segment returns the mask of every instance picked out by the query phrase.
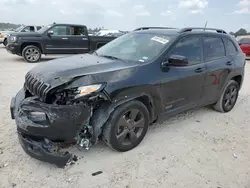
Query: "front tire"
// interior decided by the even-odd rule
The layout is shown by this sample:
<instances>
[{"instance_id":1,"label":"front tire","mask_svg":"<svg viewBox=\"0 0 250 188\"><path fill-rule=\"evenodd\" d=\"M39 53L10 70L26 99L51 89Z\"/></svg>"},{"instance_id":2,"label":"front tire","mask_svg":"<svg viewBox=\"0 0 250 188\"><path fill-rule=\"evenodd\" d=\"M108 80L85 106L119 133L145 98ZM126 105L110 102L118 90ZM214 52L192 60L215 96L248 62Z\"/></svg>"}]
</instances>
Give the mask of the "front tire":
<instances>
[{"instance_id":1,"label":"front tire","mask_svg":"<svg viewBox=\"0 0 250 188\"><path fill-rule=\"evenodd\" d=\"M232 110L236 103L238 96L240 86L239 85L235 80L230 80L224 90L218 102L214 105L214 109L220 112L225 113L226 113Z\"/></svg>"},{"instance_id":2,"label":"front tire","mask_svg":"<svg viewBox=\"0 0 250 188\"><path fill-rule=\"evenodd\" d=\"M103 131L103 140L108 146L117 151L125 152L130 150L134 148L141 143L147 132L150 120L149 114L148 110L144 104L137 100L133 100L122 105L116 108L114 112L111 114L109 119L105 125Z\"/></svg>"},{"instance_id":3,"label":"front tire","mask_svg":"<svg viewBox=\"0 0 250 188\"><path fill-rule=\"evenodd\" d=\"M8 42L7 44L7 39L5 39L3 43L4 46L7 46Z\"/></svg>"},{"instance_id":4,"label":"front tire","mask_svg":"<svg viewBox=\"0 0 250 188\"><path fill-rule=\"evenodd\" d=\"M40 61L41 57L41 50L37 47L32 45L28 45L30 46L27 46L23 49L22 54L22 55L25 60L26 61L30 63L35 63L39 61Z\"/></svg>"}]
</instances>

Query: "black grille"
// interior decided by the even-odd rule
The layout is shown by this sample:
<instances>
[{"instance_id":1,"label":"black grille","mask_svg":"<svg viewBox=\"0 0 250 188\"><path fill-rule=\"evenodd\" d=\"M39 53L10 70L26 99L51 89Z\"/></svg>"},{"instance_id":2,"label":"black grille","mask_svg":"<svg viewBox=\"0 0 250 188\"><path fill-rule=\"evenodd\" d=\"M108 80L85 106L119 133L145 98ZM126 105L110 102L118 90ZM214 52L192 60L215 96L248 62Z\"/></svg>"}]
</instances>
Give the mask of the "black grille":
<instances>
[{"instance_id":1,"label":"black grille","mask_svg":"<svg viewBox=\"0 0 250 188\"><path fill-rule=\"evenodd\" d=\"M29 73L27 73L25 77L25 83L24 85L27 90L33 95L37 96L38 97L43 101L47 100L46 99L47 94L50 88L50 85L46 83L43 82L39 79L33 75Z\"/></svg>"}]
</instances>

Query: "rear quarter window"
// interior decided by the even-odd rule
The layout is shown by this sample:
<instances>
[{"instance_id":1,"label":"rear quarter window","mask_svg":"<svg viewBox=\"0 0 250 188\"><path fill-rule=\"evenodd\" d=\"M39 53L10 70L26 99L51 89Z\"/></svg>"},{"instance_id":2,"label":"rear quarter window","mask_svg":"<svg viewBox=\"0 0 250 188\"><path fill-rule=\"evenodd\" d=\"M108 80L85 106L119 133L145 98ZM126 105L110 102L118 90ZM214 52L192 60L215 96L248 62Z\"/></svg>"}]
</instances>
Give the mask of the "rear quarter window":
<instances>
[{"instance_id":1,"label":"rear quarter window","mask_svg":"<svg viewBox=\"0 0 250 188\"><path fill-rule=\"evenodd\" d=\"M205 61L209 61L221 58L225 56L226 54L226 53L225 49L224 44L221 38L215 37L203 37L204 49L204 59Z\"/></svg>"},{"instance_id":2,"label":"rear quarter window","mask_svg":"<svg viewBox=\"0 0 250 188\"><path fill-rule=\"evenodd\" d=\"M227 54L231 55L237 53L237 49L233 42L232 41L228 39L224 39L226 49L227 53Z\"/></svg>"}]
</instances>

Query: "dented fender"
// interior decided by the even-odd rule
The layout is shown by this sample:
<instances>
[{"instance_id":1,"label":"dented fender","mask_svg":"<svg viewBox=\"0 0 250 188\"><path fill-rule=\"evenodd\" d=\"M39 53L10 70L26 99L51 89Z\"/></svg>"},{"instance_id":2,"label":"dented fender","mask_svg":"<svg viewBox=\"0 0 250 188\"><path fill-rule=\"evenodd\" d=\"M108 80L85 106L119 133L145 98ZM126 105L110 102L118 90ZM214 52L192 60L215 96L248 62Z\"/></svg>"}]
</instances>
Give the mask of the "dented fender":
<instances>
[{"instance_id":1,"label":"dented fender","mask_svg":"<svg viewBox=\"0 0 250 188\"><path fill-rule=\"evenodd\" d=\"M92 145L96 144L98 140L99 136L101 136L103 127L104 127L110 116L114 111L116 108L125 103L144 96L148 97L152 106L152 108L150 111L151 116L151 120L155 120L156 119L155 108L154 109L155 104L152 98L149 94L145 93L141 93L136 95L136 94L129 96L124 96L121 98L110 101L106 101L101 104L99 108L95 111L93 115L90 119L90 123L89 123L93 130L93 135L92 133L91 141Z\"/></svg>"}]
</instances>

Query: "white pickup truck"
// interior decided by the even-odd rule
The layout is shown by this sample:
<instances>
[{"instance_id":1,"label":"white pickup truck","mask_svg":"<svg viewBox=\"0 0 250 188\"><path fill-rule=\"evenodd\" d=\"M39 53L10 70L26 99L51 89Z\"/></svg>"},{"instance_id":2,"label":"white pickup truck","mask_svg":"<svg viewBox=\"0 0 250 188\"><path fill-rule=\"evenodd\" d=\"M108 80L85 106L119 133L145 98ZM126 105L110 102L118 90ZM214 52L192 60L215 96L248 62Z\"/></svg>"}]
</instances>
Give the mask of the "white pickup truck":
<instances>
[{"instance_id":1,"label":"white pickup truck","mask_svg":"<svg viewBox=\"0 0 250 188\"><path fill-rule=\"evenodd\" d=\"M42 28L44 26L28 25L21 25L21 26L14 30L12 30L0 31L0 44L3 43L5 47L7 44L7 37L10 33L17 32L36 32Z\"/></svg>"}]
</instances>

